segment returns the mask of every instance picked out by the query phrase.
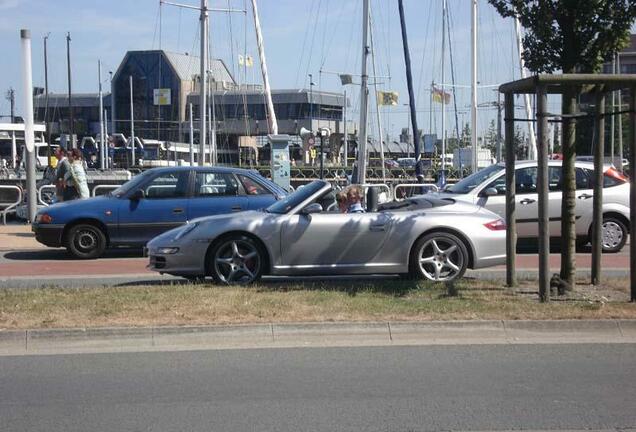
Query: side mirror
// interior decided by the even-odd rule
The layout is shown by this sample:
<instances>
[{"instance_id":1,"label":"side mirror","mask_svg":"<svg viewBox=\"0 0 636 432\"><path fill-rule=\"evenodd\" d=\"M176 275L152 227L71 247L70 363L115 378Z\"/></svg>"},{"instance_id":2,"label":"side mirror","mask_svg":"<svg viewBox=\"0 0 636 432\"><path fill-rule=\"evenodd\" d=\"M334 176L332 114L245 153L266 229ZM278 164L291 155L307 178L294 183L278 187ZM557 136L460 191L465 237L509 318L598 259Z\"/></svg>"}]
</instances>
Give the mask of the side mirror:
<instances>
[{"instance_id":1,"label":"side mirror","mask_svg":"<svg viewBox=\"0 0 636 432\"><path fill-rule=\"evenodd\" d=\"M145 195L144 191L141 189L139 189L135 191L129 196L129 199L133 201L137 201L143 199Z\"/></svg>"},{"instance_id":2,"label":"side mirror","mask_svg":"<svg viewBox=\"0 0 636 432\"><path fill-rule=\"evenodd\" d=\"M483 197L495 196L499 194L498 193L497 189L493 187L489 187L481 191L479 195Z\"/></svg>"},{"instance_id":3,"label":"side mirror","mask_svg":"<svg viewBox=\"0 0 636 432\"><path fill-rule=\"evenodd\" d=\"M309 215L315 213L319 213L323 211L323 210L322 206L318 203L312 203L303 208L300 212L300 214L307 215Z\"/></svg>"}]
</instances>

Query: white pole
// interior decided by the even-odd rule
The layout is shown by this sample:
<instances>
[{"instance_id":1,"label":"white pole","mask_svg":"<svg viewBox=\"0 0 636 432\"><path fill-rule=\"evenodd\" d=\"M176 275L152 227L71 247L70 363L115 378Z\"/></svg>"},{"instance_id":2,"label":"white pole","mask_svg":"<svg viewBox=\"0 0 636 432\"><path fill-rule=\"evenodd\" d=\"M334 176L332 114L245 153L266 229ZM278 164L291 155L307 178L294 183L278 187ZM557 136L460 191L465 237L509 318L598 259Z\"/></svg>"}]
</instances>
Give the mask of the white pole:
<instances>
[{"instance_id":1,"label":"white pole","mask_svg":"<svg viewBox=\"0 0 636 432\"><path fill-rule=\"evenodd\" d=\"M521 31L521 26L518 17L515 17L515 26L519 57L521 78L526 78L526 74L525 63L522 54L524 49L523 46ZM536 159L537 147L533 123L529 121L528 124L528 129L530 145L528 159ZM527 120L532 120L532 112L529 94L525 94L524 99Z\"/></svg>"},{"instance_id":2,"label":"white pole","mask_svg":"<svg viewBox=\"0 0 636 432\"><path fill-rule=\"evenodd\" d=\"M201 43L200 50L200 96L199 100L200 130L199 157L198 164L202 167L205 163L206 142L207 126L206 118L207 96L207 58L208 32L207 28L208 24L208 4L207 0L201 0L200 28L201 32L200 39Z\"/></svg>"},{"instance_id":3,"label":"white pole","mask_svg":"<svg viewBox=\"0 0 636 432\"><path fill-rule=\"evenodd\" d=\"M105 137L104 118L103 114L104 110L103 105L102 82L101 75L101 60L98 60L98 70L99 92L99 107L100 113L99 117L100 125L100 167L103 171L106 168L105 163L105 148L106 144Z\"/></svg>"},{"instance_id":4,"label":"white pole","mask_svg":"<svg viewBox=\"0 0 636 432\"><path fill-rule=\"evenodd\" d=\"M471 84L471 124L472 132L471 136L472 146L472 171L473 173L477 171L477 0L472 0L471 25L472 48L471 53L471 75L472 79Z\"/></svg>"},{"instance_id":5,"label":"white pole","mask_svg":"<svg viewBox=\"0 0 636 432\"><path fill-rule=\"evenodd\" d=\"M258 49L262 75L264 84L268 110L268 117L270 129L272 134L277 135L278 133L278 125L272 99L268 75L265 54L264 43L261 31L256 0L252 0L252 7L255 25Z\"/></svg>"},{"instance_id":6,"label":"white pole","mask_svg":"<svg viewBox=\"0 0 636 432\"><path fill-rule=\"evenodd\" d=\"M214 92L216 87L215 83L215 88L211 90L211 117L210 115L211 121L211 133L212 155L212 165L216 165L218 162L218 156L216 136L216 126L215 103L215 99Z\"/></svg>"},{"instance_id":7,"label":"white pole","mask_svg":"<svg viewBox=\"0 0 636 432\"><path fill-rule=\"evenodd\" d=\"M132 76L133 75L129 76L130 98L130 108L131 130L131 143L132 151L131 149L132 161L132 166L135 166L135 143L134 120L133 96L133 83Z\"/></svg>"},{"instance_id":8,"label":"white pole","mask_svg":"<svg viewBox=\"0 0 636 432\"><path fill-rule=\"evenodd\" d=\"M33 112L32 83L31 44L31 38L30 31L23 28L20 32L22 45L23 75L23 91L24 117L25 129L24 136L26 151L26 163L28 210L28 215L29 221L33 222L37 211L36 190L35 165L34 136L34 117Z\"/></svg>"},{"instance_id":9,"label":"white pole","mask_svg":"<svg viewBox=\"0 0 636 432\"><path fill-rule=\"evenodd\" d=\"M108 169L110 164L109 163L109 155L108 138L107 140L108 134L108 114L106 109L103 110L104 122L104 136L105 142L104 146L105 168Z\"/></svg>"},{"instance_id":10,"label":"white pole","mask_svg":"<svg viewBox=\"0 0 636 432\"><path fill-rule=\"evenodd\" d=\"M347 124L347 96L346 87L344 90L344 102L343 111L344 133L344 141L343 145L344 161L344 167L347 168L348 143Z\"/></svg>"},{"instance_id":11,"label":"white pole","mask_svg":"<svg viewBox=\"0 0 636 432\"><path fill-rule=\"evenodd\" d=\"M13 130L11 135L12 141L12 166L13 168L17 168L17 151L16 134Z\"/></svg>"},{"instance_id":12,"label":"white pole","mask_svg":"<svg viewBox=\"0 0 636 432\"><path fill-rule=\"evenodd\" d=\"M214 165L215 164L214 143L214 130L212 126L211 121L210 123L210 150L209 159L210 165ZM210 106L209 105L207 109L208 113L208 118L211 119L212 115L211 116L211 111L212 111Z\"/></svg>"},{"instance_id":13,"label":"white pole","mask_svg":"<svg viewBox=\"0 0 636 432\"><path fill-rule=\"evenodd\" d=\"M445 75L445 36L447 5L446 0L443 0L442 39L442 45L441 54L442 58L441 67L441 101L442 105L441 122L442 146L441 165L441 169L445 170L446 141L445 108ZM413 131L414 136L418 132ZM474 130L472 135L475 134Z\"/></svg>"},{"instance_id":14,"label":"white pole","mask_svg":"<svg viewBox=\"0 0 636 432\"><path fill-rule=\"evenodd\" d=\"M376 95L376 110L378 126L380 149L381 162L382 168L382 182L385 183L386 181L386 173L384 153L383 136L383 132L381 118L380 106L381 106L377 100L378 91L377 80L378 75L376 71L375 50L373 35L373 29L371 26L370 30L371 52L373 74L374 76L374 88Z\"/></svg>"},{"instance_id":15,"label":"white pole","mask_svg":"<svg viewBox=\"0 0 636 432\"><path fill-rule=\"evenodd\" d=\"M189 135L190 141L189 145L190 155L190 166L194 166L194 133L193 120L192 103L190 103L189 106Z\"/></svg>"},{"instance_id":16,"label":"white pole","mask_svg":"<svg viewBox=\"0 0 636 432\"><path fill-rule=\"evenodd\" d=\"M363 32L362 45L361 78L360 117L358 145L358 166L357 179L353 179L353 183L364 184L366 180L367 126L368 106L368 85L367 64L369 52L368 39L369 13L369 0L363 0L363 11L362 28Z\"/></svg>"}]
</instances>

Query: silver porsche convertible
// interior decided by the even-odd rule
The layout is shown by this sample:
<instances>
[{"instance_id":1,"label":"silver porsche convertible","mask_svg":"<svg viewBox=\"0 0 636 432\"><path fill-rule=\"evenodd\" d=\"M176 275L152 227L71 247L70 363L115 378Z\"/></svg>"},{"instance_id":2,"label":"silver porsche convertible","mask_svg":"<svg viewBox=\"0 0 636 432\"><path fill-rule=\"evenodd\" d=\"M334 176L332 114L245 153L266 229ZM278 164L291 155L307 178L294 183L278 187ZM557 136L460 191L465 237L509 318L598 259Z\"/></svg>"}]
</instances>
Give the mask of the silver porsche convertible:
<instances>
[{"instance_id":1,"label":"silver porsche convertible","mask_svg":"<svg viewBox=\"0 0 636 432\"><path fill-rule=\"evenodd\" d=\"M205 217L193 220L185 225L162 234L148 243L149 268L155 271L193 279L210 276L222 284L249 284L264 275L280 276L367 274L404 274L433 281L450 281L461 277L467 268L480 268L503 264L505 259L505 222L491 211L471 204L424 196L377 205L377 194L367 193L366 212L341 214L335 204L335 192L327 181L316 180L263 210Z\"/></svg>"}]
</instances>

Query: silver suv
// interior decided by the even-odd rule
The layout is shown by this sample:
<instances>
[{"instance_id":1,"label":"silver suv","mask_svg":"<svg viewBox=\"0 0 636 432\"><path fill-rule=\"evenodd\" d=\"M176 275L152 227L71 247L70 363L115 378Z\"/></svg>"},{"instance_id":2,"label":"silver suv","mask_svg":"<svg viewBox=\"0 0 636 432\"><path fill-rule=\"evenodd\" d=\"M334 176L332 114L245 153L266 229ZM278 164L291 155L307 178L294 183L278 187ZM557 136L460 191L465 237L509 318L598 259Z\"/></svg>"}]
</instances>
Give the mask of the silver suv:
<instances>
[{"instance_id":1,"label":"silver suv","mask_svg":"<svg viewBox=\"0 0 636 432\"><path fill-rule=\"evenodd\" d=\"M618 252L623 248L629 233L629 180L610 165L604 165L604 172L602 248L604 252ZM443 197L449 197L483 206L505 218L505 165L500 163L481 170L444 189L439 195ZM517 232L519 238L537 238L538 232L537 161L520 161L515 164ZM591 236L591 231L593 208L593 163L576 161L576 224L577 244L587 244ZM550 237L559 237L561 233L561 203L562 199L561 160L552 160L548 162L549 192Z\"/></svg>"}]
</instances>

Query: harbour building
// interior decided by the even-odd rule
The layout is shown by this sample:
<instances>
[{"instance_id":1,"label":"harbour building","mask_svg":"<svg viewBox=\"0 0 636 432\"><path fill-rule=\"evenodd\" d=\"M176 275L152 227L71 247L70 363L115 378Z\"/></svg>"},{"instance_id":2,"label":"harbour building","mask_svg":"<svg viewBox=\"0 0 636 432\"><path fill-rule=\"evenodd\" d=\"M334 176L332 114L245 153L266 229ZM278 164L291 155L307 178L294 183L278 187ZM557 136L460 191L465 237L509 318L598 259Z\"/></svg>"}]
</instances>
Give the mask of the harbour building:
<instances>
[{"instance_id":1,"label":"harbour building","mask_svg":"<svg viewBox=\"0 0 636 432\"><path fill-rule=\"evenodd\" d=\"M131 134L131 86L132 90L132 114L135 136L146 139L174 142L189 142L191 106L194 131L194 142L198 143L201 112L199 93L201 81L198 57L181 53L174 53L161 50L127 51L117 70L110 74L110 90L103 94L103 105L106 113L108 134L120 133L127 137ZM219 162L238 163L240 147L263 149L269 132L264 90L261 85L238 83L222 59L210 60L207 76L209 93L207 110L210 133L215 130ZM330 146L339 146L344 136L343 109L346 101L343 94L312 89L275 89L271 92L279 127L279 133L293 136L293 142L298 146L303 145L298 135L302 127L313 131L323 127L331 129ZM48 108L45 94L38 94L33 97L37 121L47 121L54 136L70 133L71 115L67 94L48 94ZM72 94L73 131L80 141L83 136L96 136L99 132L99 99L97 94ZM355 124L349 120L348 133L355 134Z\"/></svg>"}]
</instances>

